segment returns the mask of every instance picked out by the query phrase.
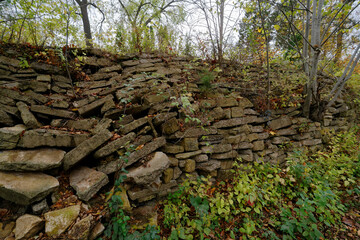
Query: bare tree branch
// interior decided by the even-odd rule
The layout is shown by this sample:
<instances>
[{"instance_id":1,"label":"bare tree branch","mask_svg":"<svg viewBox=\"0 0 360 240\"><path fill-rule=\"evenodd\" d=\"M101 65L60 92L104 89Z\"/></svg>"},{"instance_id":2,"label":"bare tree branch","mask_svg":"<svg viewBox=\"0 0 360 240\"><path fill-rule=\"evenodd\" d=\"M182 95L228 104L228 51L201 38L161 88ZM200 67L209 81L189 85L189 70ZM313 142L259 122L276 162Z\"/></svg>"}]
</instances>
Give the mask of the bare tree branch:
<instances>
[{"instance_id":1,"label":"bare tree branch","mask_svg":"<svg viewBox=\"0 0 360 240\"><path fill-rule=\"evenodd\" d=\"M350 15L360 4L360 1L345 17L338 25L333 31L321 44L322 45L324 45L330 38L334 33L338 31L341 26L346 20Z\"/></svg>"},{"instance_id":2,"label":"bare tree branch","mask_svg":"<svg viewBox=\"0 0 360 240\"><path fill-rule=\"evenodd\" d=\"M286 19L294 28L302 37L306 42L312 49L315 49L313 45L312 47L312 45L305 37L299 29L295 26L293 22L291 22L284 11L279 7L282 7L278 5L278 7L279 11L283 14Z\"/></svg>"},{"instance_id":3,"label":"bare tree branch","mask_svg":"<svg viewBox=\"0 0 360 240\"><path fill-rule=\"evenodd\" d=\"M90 5L96 8L102 15L102 19L100 25L100 29L102 29L103 22L105 21L105 14L104 13L96 4L92 3L88 3L88 5Z\"/></svg>"},{"instance_id":4,"label":"bare tree branch","mask_svg":"<svg viewBox=\"0 0 360 240\"><path fill-rule=\"evenodd\" d=\"M330 29L331 25L340 12L345 6L347 4L349 0L345 0L345 1L342 6L341 6L333 17L330 21L328 25L325 29L322 36L321 37L322 41L323 40L325 36L329 29Z\"/></svg>"}]
</instances>

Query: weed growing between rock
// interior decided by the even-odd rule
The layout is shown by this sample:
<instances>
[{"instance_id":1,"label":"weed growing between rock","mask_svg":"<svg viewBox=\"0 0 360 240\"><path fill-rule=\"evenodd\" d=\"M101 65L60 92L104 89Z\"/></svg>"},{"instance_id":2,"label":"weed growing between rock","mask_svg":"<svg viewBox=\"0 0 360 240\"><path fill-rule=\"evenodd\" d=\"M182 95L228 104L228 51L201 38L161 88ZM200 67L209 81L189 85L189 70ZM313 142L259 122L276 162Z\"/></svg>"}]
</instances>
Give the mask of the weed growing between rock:
<instances>
[{"instance_id":1,"label":"weed growing between rock","mask_svg":"<svg viewBox=\"0 0 360 240\"><path fill-rule=\"evenodd\" d=\"M127 171L122 167L121 172L125 174L120 174L115 182L113 191L109 195L109 199L108 206L111 216L111 220L108 225L105 231L105 235L106 239L119 240L133 240L142 239L147 240L160 239L159 232L154 226L147 226L145 230L141 233L137 231L130 233L130 226L127 224L130 218L125 212L123 208L124 203L121 197L121 193L123 190L122 184L126 178ZM134 150L133 146L129 146L123 156L118 157L126 163L128 162L128 158Z\"/></svg>"}]
</instances>

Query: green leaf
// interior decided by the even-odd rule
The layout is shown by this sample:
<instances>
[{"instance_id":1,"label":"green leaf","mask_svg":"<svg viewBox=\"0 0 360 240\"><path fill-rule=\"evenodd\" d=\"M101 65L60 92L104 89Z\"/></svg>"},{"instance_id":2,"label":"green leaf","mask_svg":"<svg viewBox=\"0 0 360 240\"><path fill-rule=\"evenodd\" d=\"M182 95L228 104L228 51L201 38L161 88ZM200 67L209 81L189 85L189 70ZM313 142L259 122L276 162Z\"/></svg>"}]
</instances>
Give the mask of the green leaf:
<instances>
[{"instance_id":1,"label":"green leaf","mask_svg":"<svg viewBox=\"0 0 360 240\"><path fill-rule=\"evenodd\" d=\"M182 239L186 239L185 230L182 226L179 231L179 238Z\"/></svg>"},{"instance_id":2,"label":"green leaf","mask_svg":"<svg viewBox=\"0 0 360 240\"><path fill-rule=\"evenodd\" d=\"M172 230L170 237L171 240L178 240L179 239L178 234L176 229Z\"/></svg>"}]
</instances>

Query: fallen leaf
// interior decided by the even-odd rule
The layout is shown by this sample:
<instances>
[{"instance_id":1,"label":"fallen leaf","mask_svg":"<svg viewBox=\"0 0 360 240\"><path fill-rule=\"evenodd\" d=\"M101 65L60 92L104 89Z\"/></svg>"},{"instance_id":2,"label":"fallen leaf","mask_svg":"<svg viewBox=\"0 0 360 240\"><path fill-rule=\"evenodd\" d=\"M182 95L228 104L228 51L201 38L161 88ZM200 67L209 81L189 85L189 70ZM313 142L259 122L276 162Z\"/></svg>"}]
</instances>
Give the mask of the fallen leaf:
<instances>
[{"instance_id":1,"label":"fallen leaf","mask_svg":"<svg viewBox=\"0 0 360 240\"><path fill-rule=\"evenodd\" d=\"M144 146L144 144L143 144L141 145L140 145L135 149L136 151L141 150Z\"/></svg>"},{"instance_id":2,"label":"fallen leaf","mask_svg":"<svg viewBox=\"0 0 360 240\"><path fill-rule=\"evenodd\" d=\"M354 222L354 221L348 218L344 217L343 216L342 222L343 220L343 223L351 227L353 227L355 223Z\"/></svg>"}]
</instances>

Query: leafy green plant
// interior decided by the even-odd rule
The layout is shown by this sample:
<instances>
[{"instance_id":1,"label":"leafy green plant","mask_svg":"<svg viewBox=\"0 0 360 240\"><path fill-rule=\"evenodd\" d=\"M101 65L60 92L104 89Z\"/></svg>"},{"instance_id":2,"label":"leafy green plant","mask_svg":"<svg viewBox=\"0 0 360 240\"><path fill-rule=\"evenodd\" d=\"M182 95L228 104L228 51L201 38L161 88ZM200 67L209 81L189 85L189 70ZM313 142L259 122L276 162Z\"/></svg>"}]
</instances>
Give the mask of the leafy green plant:
<instances>
[{"instance_id":1,"label":"leafy green plant","mask_svg":"<svg viewBox=\"0 0 360 240\"><path fill-rule=\"evenodd\" d=\"M209 177L200 177L196 180L186 180L176 193L170 195L163 203L162 212L163 216L162 231L169 233L162 236L168 239L256 239L260 236L270 239L321 239L329 236L329 229L337 233L341 228L341 220L348 206L357 206L356 203L343 203L345 197L358 196L360 192L359 184L359 155L360 151L357 141L356 130L339 134L333 137L329 148L312 155L305 151L295 151L288 160L288 167L284 169L265 163L244 164L241 160L234 163L233 179L223 182L212 182Z\"/></svg>"},{"instance_id":2,"label":"leafy green plant","mask_svg":"<svg viewBox=\"0 0 360 240\"><path fill-rule=\"evenodd\" d=\"M130 217L126 215L122 208L123 202L120 195L114 194L113 194L110 201L109 202L108 206L110 210L110 212L112 216L111 221L107 227L105 234L108 237L112 237L110 238L114 240L117 239L124 239L127 235L128 231L127 227L127 223L130 219ZM116 180L115 184L115 188L114 192L122 191L120 187L120 185L126 177L126 175L120 175L120 177ZM124 169L122 171L126 172Z\"/></svg>"},{"instance_id":3,"label":"leafy green plant","mask_svg":"<svg viewBox=\"0 0 360 240\"><path fill-rule=\"evenodd\" d=\"M30 66L26 58L27 57L19 57L18 60L19 58L20 62L19 64L21 68L29 68Z\"/></svg>"},{"instance_id":4,"label":"leafy green plant","mask_svg":"<svg viewBox=\"0 0 360 240\"><path fill-rule=\"evenodd\" d=\"M159 230L152 226L147 226L143 232L136 231L132 233L129 233L130 227L128 226L128 222L130 218L125 212L123 208L124 203L122 199L120 194L115 194L121 192L122 192L122 184L126 178L126 173L128 173L123 167L121 170L122 174L115 181L113 193L108 204L111 216L111 220L107 227L105 231L105 236L114 240L135 240L140 239L147 240L160 239ZM129 155L134 151L135 147L131 145L126 148L126 152L118 158L127 163Z\"/></svg>"},{"instance_id":5,"label":"leafy green plant","mask_svg":"<svg viewBox=\"0 0 360 240\"><path fill-rule=\"evenodd\" d=\"M200 74L201 88L201 90L206 91L207 91L212 88L212 82L215 78L215 76L213 72L207 70Z\"/></svg>"},{"instance_id":6,"label":"leafy green plant","mask_svg":"<svg viewBox=\"0 0 360 240\"><path fill-rule=\"evenodd\" d=\"M190 101L189 97L187 93L184 93L178 98L174 96L170 97L170 100L172 100L171 106L176 106L180 111L184 113L185 117L185 123L191 123L200 124L201 122L201 120L195 116L195 110L192 105Z\"/></svg>"},{"instance_id":7,"label":"leafy green plant","mask_svg":"<svg viewBox=\"0 0 360 240\"><path fill-rule=\"evenodd\" d=\"M329 189L325 191L317 189L311 199L303 194L301 194L301 198L296 202L296 206L292 208L288 207L282 208L280 216L282 222L280 230L294 238L296 233L300 233L304 237L308 239L315 239L324 238L324 235L319 230L320 223L324 223L328 227L340 220L340 214L342 214L344 210L344 205L339 204L337 196Z\"/></svg>"}]
</instances>

